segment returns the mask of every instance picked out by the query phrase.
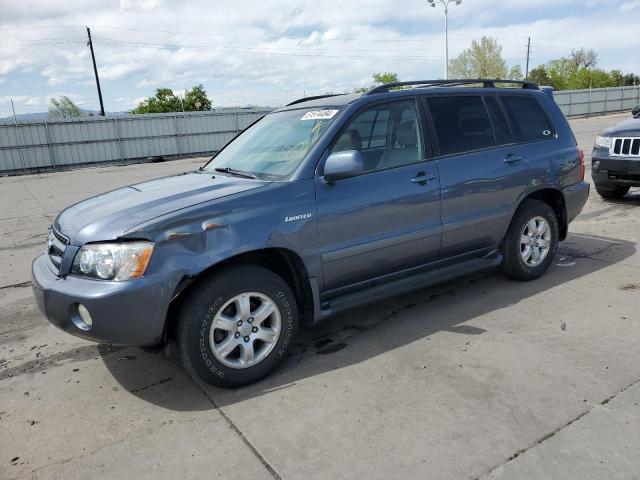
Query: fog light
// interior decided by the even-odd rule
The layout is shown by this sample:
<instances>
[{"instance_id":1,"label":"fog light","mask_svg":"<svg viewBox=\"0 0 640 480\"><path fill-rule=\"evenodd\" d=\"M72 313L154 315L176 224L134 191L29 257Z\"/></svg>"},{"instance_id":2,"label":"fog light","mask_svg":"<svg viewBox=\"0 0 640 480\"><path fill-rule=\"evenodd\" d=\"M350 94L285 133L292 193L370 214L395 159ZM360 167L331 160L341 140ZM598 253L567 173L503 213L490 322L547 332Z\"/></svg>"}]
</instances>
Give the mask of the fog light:
<instances>
[{"instance_id":1,"label":"fog light","mask_svg":"<svg viewBox=\"0 0 640 480\"><path fill-rule=\"evenodd\" d=\"M598 160L593 160L592 164L592 168L595 170L597 170L598 169L600 165L600 161Z\"/></svg>"},{"instance_id":2,"label":"fog light","mask_svg":"<svg viewBox=\"0 0 640 480\"><path fill-rule=\"evenodd\" d=\"M89 312L84 305L78 303L78 307L77 307L79 318L74 319L74 323L81 329L86 330L90 329L92 325L92 318Z\"/></svg>"}]
</instances>

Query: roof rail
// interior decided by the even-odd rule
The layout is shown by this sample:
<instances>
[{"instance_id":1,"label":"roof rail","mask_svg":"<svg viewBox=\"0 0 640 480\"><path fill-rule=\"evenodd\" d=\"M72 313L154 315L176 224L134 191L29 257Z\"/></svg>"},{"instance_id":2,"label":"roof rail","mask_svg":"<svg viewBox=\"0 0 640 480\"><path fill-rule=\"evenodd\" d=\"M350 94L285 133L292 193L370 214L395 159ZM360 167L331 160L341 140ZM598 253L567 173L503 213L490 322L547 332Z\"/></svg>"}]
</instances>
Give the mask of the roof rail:
<instances>
[{"instance_id":1,"label":"roof rail","mask_svg":"<svg viewBox=\"0 0 640 480\"><path fill-rule=\"evenodd\" d=\"M286 105L287 106L298 104L303 102L308 101L319 99L332 97L341 95L345 95L343 94L324 94L326 95L322 95L305 97L298 99Z\"/></svg>"},{"instance_id":2,"label":"roof rail","mask_svg":"<svg viewBox=\"0 0 640 480\"><path fill-rule=\"evenodd\" d=\"M391 88L412 86L418 88L453 86L477 84L482 84L484 88L496 88L496 83L501 84L519 84L524 89L528 89L539 90L538 85L532 82L515 80L489 79L452 79L448 80L428 80L412 81L388 83L373 88L365 94L369 95L388 92Z\"/></svg>"}]
</instances>

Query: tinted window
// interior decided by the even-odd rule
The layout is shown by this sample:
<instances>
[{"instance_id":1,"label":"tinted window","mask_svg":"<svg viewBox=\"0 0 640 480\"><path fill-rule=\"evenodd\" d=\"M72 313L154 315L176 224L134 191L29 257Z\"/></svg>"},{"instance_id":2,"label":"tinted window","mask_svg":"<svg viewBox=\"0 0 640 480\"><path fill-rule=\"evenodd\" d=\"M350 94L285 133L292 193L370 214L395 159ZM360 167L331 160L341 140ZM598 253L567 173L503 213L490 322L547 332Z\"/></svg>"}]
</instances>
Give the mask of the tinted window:
<instances>
[{"instance_id":1,"label":"tinted window","mask_svg":"<svg viewBox=\"0 0 640 480\"><path fill-rule=\"evenodd\" d=\"M512 135L504 113L501 107L495 97L485 97L485 101L492 125L495 139L497 144L500 145L508 144L513 142Z\"/></svg>"},{"instance_id":2,"label":"tinted window","mask_svg":"<svg viewBox=\"0 0 640 480\"><path fill-rule=\"evenodd\" d=\"M462 96L442 97L428 98L428 103L438 139L441 154L445 155L464 152L494 146L494 140L491 125L487 111L480 96Z\"/></svg>"},{"instance_id":3,"label":"tinted window","mask_svg":"<svg viewBox=\"0 0 640 480\"><path fill-rule=\"evenodd\" d=\"M379 105L365 110L354 117L345 127L331 148L331 153L348 150L358 150L362 152L363 160L367 171L379 170L413 163L423 160L420 137L419 116L415 101L401 101Z\"/></svg>"},{"instance_id":4,"label":"tinted window","mask_svg":"<svg viewBox=\"0 0 640 480\"><path fill-rule=\"evenodd\" d=\"M511 122L515 137L519 141L528 141L546 139L550 138L553 130L546 116L535 98L522 96L501 96L500 99L503 104Z\"/></svg>"}]
</instances>

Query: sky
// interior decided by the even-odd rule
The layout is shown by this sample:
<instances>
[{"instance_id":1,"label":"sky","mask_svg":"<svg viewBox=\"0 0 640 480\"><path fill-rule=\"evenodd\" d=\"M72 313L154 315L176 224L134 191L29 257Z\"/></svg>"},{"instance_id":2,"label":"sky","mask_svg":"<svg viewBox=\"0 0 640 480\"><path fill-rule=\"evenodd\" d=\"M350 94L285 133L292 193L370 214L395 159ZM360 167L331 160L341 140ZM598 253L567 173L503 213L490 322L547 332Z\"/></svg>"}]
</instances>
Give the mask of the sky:
<instances>
[{"instance_id":1,"label":"sky","mask_svg":"<svg viewBox=\"0 0 640 480\"><path fill-rule=\"evenodd\" d=\"M83 109L99 110L86 29L91 28L106 111L126 111L160 87L168 87L179 93L202 82L215 107L257 105L278 106L306 95L346 92L370 84L372 72L395 71L403 81L444 77L444 8L430 8L425 0L232 0L0 0L0 118L11 114L11 97L18 114L45 111L51 96L67 95ZM503 56L509 65L525 65L527 38L531 37L531 68L582 47L595 49L599 57L599 67L640 74L640 0L508 0L463 0L462 4L449 6L449 57L455 56L484 34L496 38L503 47Z\"/></svg>"}]
</instances>

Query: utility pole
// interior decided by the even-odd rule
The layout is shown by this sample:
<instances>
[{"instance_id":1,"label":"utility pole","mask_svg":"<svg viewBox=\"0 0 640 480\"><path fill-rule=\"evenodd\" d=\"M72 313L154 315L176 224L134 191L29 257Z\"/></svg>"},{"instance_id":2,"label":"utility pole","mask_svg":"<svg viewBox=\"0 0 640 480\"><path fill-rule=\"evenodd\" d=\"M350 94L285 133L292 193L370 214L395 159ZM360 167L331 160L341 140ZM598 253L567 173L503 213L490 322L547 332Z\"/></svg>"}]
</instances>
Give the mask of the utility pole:
<instances>
[{"instance_id":1,"label":"utility pole","mask_svg":"<svg viewBox=\"0 0 640 480\"><path fill-rule=\"evenodd\" d=\"M88 36L88 40L87 44L90 48L92 58L95 77L96 81L99 100L100 106L100 115L105 117L105 112L104 108L103 101L100 84L94 51L91 37L90 28L87 26L86 28Z\"/></svg>"},{"instance_id":2,"label":"utility pole","mask_svg":"<svg viewBox=\"0 0 640 480\"><path fill-rule=\"evenodd\" d=\"M427 3L432 7L436 7L436 1L440 3L444 6L445 20L445 53L444 64L445 80L448 79L448 61L449 57L448 52L448 10L449 4L453 2L456 6L462 4L462 0L427 0Z\"/></svg>"},{"instance_id":3,"label":"utility pole","mask_svg":"<svg viewBox=\"0 0 640 480\"><path fill-rule=\"evenodd\" d=\"M525 80L529 79L528 78L529 68L530 54L531 40L529 36L528 39L527 50L526 63L526 67Z\"/></svg>"}]
</instances>

